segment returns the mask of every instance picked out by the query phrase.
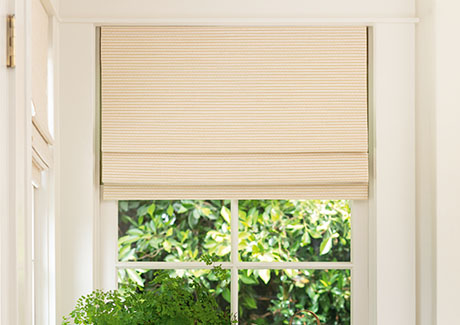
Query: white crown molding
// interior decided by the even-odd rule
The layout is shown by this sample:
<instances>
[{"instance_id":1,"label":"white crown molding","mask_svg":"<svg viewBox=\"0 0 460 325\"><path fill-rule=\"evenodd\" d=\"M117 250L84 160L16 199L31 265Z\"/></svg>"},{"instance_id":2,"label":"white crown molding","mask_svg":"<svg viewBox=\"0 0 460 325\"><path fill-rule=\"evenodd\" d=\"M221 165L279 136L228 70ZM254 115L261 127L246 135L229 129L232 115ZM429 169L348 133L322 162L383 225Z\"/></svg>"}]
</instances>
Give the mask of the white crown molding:
<instances>
[{"instance_id":1,"label":"white crown molding","mask_svg":"<svg viewBox=\"0 0 460 325\"><path fill-rule=\"evenodd\" d=\"M136 18L132 19L126 18L87 18L61 17L60 22L65 23L91 23L97 25L122 24L131 25L185 25L252 25L301 25L305 24L312 25L321 25L325 24L332 25L366 25L371 26L375 24L415 24L419 22L419 18L415 17L391 18L305 18L217 18L162 18L142 19Z\"/></svg>"}]
</instances>

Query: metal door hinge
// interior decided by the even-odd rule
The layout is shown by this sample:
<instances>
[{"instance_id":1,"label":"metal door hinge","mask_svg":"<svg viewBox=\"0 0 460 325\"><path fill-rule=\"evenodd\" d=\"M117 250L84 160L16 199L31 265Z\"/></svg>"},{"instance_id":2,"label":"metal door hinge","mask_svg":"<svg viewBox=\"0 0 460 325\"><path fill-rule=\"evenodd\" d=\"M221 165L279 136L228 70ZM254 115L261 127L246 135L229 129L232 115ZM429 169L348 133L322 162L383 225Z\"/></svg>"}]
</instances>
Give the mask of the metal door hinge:
<instances>
[{"instance_id":1,"label":"metal door hinge","mask_svg":"<svg viewBox=\"0 0 460 325\"><path fill-rule=\"evenodd\" d=\"M14 68L15 66L15 16L13 15L8 15L7 18L7 67Z\"/></svg>"}]
</instances>

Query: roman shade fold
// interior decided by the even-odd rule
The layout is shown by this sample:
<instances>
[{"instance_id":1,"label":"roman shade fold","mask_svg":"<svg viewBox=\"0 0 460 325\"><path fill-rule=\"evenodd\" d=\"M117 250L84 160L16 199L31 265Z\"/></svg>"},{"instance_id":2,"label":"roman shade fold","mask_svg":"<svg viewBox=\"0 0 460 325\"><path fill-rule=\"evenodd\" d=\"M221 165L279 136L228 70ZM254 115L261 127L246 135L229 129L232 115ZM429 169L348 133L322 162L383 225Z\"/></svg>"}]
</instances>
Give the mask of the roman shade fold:
<instances>
[{"instance_id":1,"label":"roman shade fold","mask_svg":"<svg viewBox=\"0 0 460 325\"><path fill-rule=\"evenodd\" d=\"M31 53L32 71L32 135L32 180L35 185L39 186L41 182L41 172L48 169L52 162L52 158L50 145L52 144L52 137L48 128L48 50L49 46L48 37L49 34L48 15L40 0L32 0L32 26L31 41L32 49Z\"/></svg>"},{"instance_id":2,"label":"roman shade fold","mask_svg":"<svg viewBox=\"0 0 460 325\"><path fill-rule=\"evenodd\" d=\"M101 130L102 180L105 199L254 198L294 198L367 199L368 175L367 97L367 32L365 27L223 27L171 26L139 27L101 27Z\"/></svg>"}]
</instances>

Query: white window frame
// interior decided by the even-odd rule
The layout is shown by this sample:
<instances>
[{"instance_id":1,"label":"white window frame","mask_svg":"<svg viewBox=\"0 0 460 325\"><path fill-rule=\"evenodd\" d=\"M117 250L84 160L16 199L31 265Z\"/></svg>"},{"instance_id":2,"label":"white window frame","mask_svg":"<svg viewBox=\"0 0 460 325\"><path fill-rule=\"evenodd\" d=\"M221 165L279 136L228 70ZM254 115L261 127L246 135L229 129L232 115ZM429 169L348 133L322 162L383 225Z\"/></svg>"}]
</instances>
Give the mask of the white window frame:
<instances>
[{"instance_id":1,"label":"white window frame","mask_svg":"<svg viewBox=\"0 0 460 325\"><path fill-rule=\"evenodd\" d=\"M225 269L231 270L231 314L238 314L238 271L242 269L298 269L313 270L342 269L351 271L351 313L352 325L368 325L369 317L368 261L368 201L356 200L351 202L351 257L349 262L310 262L306 261L300 262L247 262L239 261L238 248L238 200L231 200L231 251L230 262L217 262L207 266L204 262L149 262L145 261L129 262L118 262L118 201L101 201L101 221L104 225L104 229L99 232L100 243L101 269L102 289L107 290L115 290L118 286L117 270L122 269L144 269L148 270L167 269L210 269L215 265L221 265Z\"/></svg>"}]
</instances>

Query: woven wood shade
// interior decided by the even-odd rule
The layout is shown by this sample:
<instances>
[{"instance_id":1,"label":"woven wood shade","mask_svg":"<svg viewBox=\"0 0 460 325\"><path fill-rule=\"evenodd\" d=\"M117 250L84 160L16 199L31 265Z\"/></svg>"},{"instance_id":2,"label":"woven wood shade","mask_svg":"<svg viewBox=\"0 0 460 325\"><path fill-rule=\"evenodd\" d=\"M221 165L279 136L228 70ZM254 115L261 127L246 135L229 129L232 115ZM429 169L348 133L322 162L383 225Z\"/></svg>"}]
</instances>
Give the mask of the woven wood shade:
<instances>
[{"instance_id":1,"label":"woven wood shade","mask_svg":"<svg viewBox=\"0 0 460 325\"><path fill-rule=\"evenodd\" d=\"M101 27L102 159L102 178L105 199L208 198L328 198L363 199L367 197L368 175L367 98L367 32L365 27L192 27L159 26L155 27Z\"/></svg>"}]
</instances>

